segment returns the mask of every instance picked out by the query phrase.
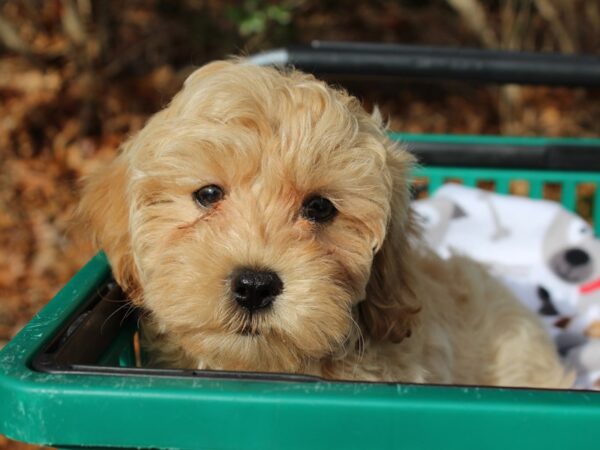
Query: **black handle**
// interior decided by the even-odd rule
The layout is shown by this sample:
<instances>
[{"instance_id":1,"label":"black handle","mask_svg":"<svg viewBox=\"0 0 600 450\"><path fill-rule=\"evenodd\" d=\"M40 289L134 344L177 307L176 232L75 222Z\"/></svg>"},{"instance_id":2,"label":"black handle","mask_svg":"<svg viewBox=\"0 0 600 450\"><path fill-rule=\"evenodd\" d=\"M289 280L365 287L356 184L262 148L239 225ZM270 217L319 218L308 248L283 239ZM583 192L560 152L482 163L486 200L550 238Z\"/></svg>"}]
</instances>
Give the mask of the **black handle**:
<instances>
[{"instance_id":1,"label":"black handle","mask_svg":"<svg viewBox=\"0 0 600 450\"><path fill-rule=\"evenodd\" d=\"M557 144L519 146L499 143L495 144L456 143L444 142L406 142L407 147L417 156L419 163L428 166L436 166L490 168L547 170L566 171L600 171L600 146L594 145Z\"/></svg>"},{"instance_id":2,"label":"black handle","mask_svg":"<svg viewBox=\"0 0 600 450\"><path fill-rule=\"evenodd\" d=\"M561 85L576 87L600 87L600 57L591 55L568 55L564 54L499 51L443 47L430 47L389 44L324 42L316 41L307 46L300 46L273 50L255 55L248 58L253 62L260 65L292 65L301 70L317 74L377 76L474 81L505 84Z\"/></svg>"}]
</instances>

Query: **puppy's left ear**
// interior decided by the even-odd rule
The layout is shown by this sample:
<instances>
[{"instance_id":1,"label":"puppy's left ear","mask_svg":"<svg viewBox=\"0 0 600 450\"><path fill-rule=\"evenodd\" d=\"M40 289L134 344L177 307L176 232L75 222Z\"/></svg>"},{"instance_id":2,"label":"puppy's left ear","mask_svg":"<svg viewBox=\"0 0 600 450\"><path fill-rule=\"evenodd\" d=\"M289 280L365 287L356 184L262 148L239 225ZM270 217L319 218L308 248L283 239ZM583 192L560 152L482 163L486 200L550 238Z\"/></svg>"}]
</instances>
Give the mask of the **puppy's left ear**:
<instances>
[{"instance_id":1,"label":"puppy's left ear","mask_svg":"<svg viewBox=\"0 0 600 450\"><path fill-rule=\"evenodd\" d=\"M410 209L409 180L410 172L414 164L414 157L394 143L386 139L386 164L391 183L390 215L386 235L382 244L375 256L366 294L366 300L359 304L359 314L364 327L373 340L398 342L409 336L420 307L415 293L417 277L411 241L417 235L418 230Z\"/></svg>"},{"instance_id":2,"label":"puppy's left ear","mask_svg":"<svg viewBox=\"0 0 600 450\"><path fill-rule=\"evenodd\" d=\"M84 186L80 203L76 213L79 224L86 233L90 233L95 242L96 246L104 250L110 262L115 279L133 302L137 303L141 302L137 272L133 259L129 229L129 205L127 198L128 167L125 157L122 153L108 165L84 180Z\"/></svg>"}]
</instances>

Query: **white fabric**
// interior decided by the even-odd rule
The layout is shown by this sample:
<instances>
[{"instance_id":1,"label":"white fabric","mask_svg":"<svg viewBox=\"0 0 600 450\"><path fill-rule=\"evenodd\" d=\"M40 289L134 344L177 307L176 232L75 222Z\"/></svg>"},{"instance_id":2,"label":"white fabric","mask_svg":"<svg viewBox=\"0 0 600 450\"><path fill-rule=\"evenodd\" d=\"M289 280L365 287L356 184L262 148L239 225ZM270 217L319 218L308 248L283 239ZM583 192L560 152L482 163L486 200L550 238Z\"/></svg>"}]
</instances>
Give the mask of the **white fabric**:
<instances>
[{"instance_id":1,"label":"white fabric","mask_svg":"<svg viewBox=\"0 0 600 450\"><path fill-rule=\"evenodd\" d=\"M445 184L432 197L414 202L413 206L424 228L426 240L442 257L447 258L453 253L465 254L487 265L493 274L506 284L525 305L539 314L555 341L566 362L578 371L577 387L590 389L600 387L600 340L590 337L600 325L600 241L594 237L592 228L582 219L571 213L555 202L503 195L455 184Z\"/></svg>"}]
</instances>

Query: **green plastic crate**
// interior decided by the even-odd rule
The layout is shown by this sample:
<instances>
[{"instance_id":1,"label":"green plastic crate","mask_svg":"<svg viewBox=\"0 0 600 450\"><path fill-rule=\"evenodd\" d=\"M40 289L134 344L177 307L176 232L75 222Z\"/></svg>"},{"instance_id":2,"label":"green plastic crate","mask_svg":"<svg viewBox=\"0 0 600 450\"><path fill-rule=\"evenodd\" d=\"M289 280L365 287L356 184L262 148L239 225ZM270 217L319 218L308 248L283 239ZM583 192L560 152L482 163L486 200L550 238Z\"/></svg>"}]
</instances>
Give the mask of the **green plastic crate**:
<instances>
[{"instance_id":1,"label":"green plastic crate","mask_svg":"<svg viewBox=\"0 0 600 450\"><path fill-rule=\"evenodd\" d=\"M595 449L600 447L596 431L600 420L600 392L440 386L388 383L333 382L314 379L274 379L250 375L179 376L176 371L159 373L128 368L126 374L111 373L115 366L132 365L130 330L127 326L98 360L104 367L89 366L81 373L43 373L31 368L33 358L110 277L110 267L102 253L93 258L56 296L0 353L0 433L17 440L63 447L198 448L209 449L370 449L374 448L465 449ZM600 230L600 172L580 171L495 169L458 167L419 167L414 176L428 178L427 189L434 189L449 178L458 178L467 185L476 185L477 181L492 181L499 192L508 192L510 179L527 180L531 197L541 197L544 183L561 184L561 202L571 210L576 206L577 186L583 183L597 186L591 202L596 233ZM563 145L585 150L600 147L600 139L574 139L566 140L393 134L415 147L425 144L448 143L458 146L509 146L525 153L544 146ZM89 342L80 342L84 351Z\"/></svg>"}]
</instances>

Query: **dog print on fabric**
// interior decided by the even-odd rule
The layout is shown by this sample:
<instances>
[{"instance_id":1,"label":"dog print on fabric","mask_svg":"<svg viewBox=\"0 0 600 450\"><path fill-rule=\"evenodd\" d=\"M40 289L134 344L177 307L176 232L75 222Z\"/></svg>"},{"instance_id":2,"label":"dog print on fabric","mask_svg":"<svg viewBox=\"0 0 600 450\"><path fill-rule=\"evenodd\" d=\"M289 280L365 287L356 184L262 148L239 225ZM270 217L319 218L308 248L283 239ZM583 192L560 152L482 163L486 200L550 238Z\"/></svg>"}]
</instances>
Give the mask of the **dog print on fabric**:
<instances>
[{"instance_id":1,"label":"dog print on fabric","mask_svg":"<svg viewBox=\"0 0 600 450\"><path fill-rule=\"evenodd\" d=\"M558 349L563 356L573 351L573 355L583 354L581 346L588 344L589 339L600 339L600 243L589 224L554 202L502 195L453 184L440 188L431 198L417 201L413 205L423 227L426 241L441 255L447 257L454 253L467 255L485 264L517 297L543 320L549 333L554 337ZM600 357L592 367L590 358L585 357L585 367L591 371L600 370ZM450 216L446 213L451 210L461 210L461 215Z\"/></svg>"}]
</instances>

